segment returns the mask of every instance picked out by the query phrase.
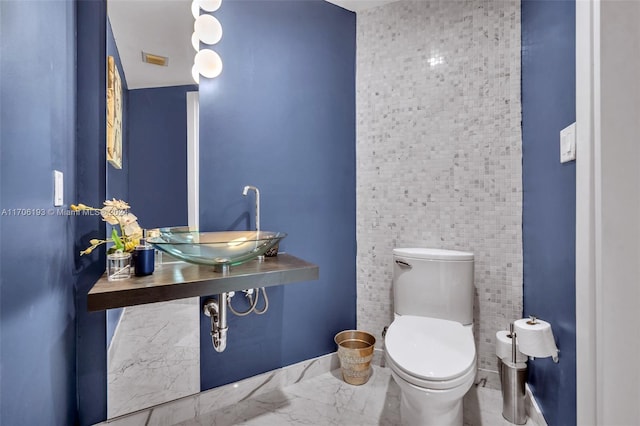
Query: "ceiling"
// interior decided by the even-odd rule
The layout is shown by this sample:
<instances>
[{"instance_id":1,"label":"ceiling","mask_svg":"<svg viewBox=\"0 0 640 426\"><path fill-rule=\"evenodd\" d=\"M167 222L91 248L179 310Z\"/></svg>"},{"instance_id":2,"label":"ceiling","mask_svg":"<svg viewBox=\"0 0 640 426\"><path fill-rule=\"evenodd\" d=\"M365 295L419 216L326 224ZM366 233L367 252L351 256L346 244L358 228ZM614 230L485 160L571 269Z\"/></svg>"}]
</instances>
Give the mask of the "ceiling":
<instances>
[{"instance_id":1,"label":"ceiling","mask_svg":"<svg viewBox=\"0 0 640 426\"><path fill-rule=\"evenodd\" d=\"M128 88L133 89L186 85L194 84L191 73L195 51L191 44L194 19L191 13L191 0L108 0L108 15L121 59ZM348 10L356 12L390 3L398 0L326 0ZM142 51L151 54L168 57L168 66L157 66L142 61Z\"/></svg>"},{"instance_id":2,"label":"ceiling","mask_svg":"<svg viewBox=\"0 0 640 426\"><path fill-rule=\"evenodd\" d=\"M390 3L400 0L325 0L343 8L349 10L356 12L380 6Z\"/></svg>"},{"instance_id":3,"label":"ceiling","mask_svg":"<svg viewBox=\"0 0 640 426\"><path fill-rule=\"evenodd\" d=\"M173 86L194 84L191 73L195 52L191 44L194 20L190 8L191 0L108 0L108 14L122 63L127 84L129 89ZM156 55L168 57L168 66L157 66L142 61L142 51Z\"/></svg>"}]
</instances>

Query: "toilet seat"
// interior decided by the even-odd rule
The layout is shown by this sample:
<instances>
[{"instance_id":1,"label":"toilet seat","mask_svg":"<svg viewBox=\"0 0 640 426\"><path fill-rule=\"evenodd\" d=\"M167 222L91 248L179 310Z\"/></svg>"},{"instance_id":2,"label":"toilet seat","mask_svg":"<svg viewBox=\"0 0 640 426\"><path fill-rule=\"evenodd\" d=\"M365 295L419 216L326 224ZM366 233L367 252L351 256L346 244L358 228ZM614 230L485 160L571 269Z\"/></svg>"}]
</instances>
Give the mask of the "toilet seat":
<instances>
[{"instance_id":1,"label":"toilet seat","mask_svg":"<svg viewBox=\"0 0 640 426\"><path fill-rule=\"evenodd\" d=\"M467 386L469 381L474 382L476 372L474 366L460 376L450 380L426 380L412 375L407 372L390 358L387 352L386 360L389 367L401 378L407 382L419 388L432 390L435 391L447 391L462 386Z\"/></svg>"},{"instance_id":2,"label":"toilet seat","mask_svg":"<svg viewBox=\"0 0 640 426\"><path fill-rule=\"evenodd\" d=\"M467 383L471 377L475 376L476 364L476 352L473 336L470 327L465 327L457 322L433 318L404 315L397 317L389 327L385 339L385 350L390 367L401 377L408 382L423 388L434 389L451 389Z\"/></svg>"}]
</instances>

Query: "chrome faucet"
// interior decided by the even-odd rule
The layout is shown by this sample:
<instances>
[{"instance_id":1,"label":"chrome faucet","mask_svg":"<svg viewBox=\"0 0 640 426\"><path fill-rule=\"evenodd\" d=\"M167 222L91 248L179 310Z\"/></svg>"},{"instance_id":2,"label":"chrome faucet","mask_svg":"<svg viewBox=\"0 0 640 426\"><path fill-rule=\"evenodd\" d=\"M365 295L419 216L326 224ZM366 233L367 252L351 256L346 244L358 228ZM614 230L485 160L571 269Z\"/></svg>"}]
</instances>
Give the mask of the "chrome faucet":
<instances>
[{"instance_id":1,"label":"chrome faucet","mask_svg":"<svg viewBox=\"0 0 640 426\"><path fill-rule=\"evenodd\" d=\"M259 232L260 230L260 193L257 187L249 185L244 187L242 194L243 196L247 196L249 191L251 190L255 191L255 219L256 231Z\"/></svg>"}]
</instances>

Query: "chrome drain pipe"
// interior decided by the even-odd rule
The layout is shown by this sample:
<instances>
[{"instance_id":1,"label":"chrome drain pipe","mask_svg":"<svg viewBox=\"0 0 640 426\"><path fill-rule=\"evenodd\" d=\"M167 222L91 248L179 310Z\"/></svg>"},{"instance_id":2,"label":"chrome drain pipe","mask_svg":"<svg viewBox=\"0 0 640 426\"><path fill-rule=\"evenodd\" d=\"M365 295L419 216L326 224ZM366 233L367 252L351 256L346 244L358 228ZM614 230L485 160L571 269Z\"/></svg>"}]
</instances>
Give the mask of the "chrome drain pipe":
<instances>
[{"instance_id":1,"label":"chrome drain pipe","mask_svg":"<svg viewBox=\"0 0 640 426\"><path fill-rule=\"evenodd\" d=\"M228 293L225 292L218 295L218 299L208 299L205 303L203 309L205 315L211 317L211 331L212 345L217 352L223 352L226 348L228 326L227 325L227 305Z\"/></svg>"}]
</instances>

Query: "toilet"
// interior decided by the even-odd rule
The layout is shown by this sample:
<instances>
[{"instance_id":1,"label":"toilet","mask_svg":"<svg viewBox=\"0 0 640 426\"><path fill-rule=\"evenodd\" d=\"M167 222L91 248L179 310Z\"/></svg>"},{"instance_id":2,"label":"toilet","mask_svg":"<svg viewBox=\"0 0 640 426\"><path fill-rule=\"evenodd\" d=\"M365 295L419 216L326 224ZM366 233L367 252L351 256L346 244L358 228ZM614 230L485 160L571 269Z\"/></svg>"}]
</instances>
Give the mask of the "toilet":
<instances>
[{"instance_id":1,"label":"toilet","mask_svg":"<svg viewBox=\"0 0 640 426\"><path fill-rule=\"evenodd\" d=\"M393 272L394 320L388 328L385 338L385 361L401 391L401 421L404 426L451 425L463 425L462 399L474 382L476 371L476 350L472 331L474 294L473 287L474 253L448 250L423 248L395 248L393 252Z\"/></svg>"}]
</instances>

